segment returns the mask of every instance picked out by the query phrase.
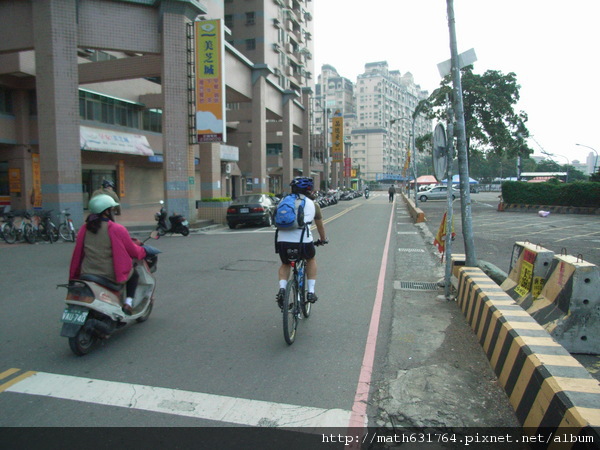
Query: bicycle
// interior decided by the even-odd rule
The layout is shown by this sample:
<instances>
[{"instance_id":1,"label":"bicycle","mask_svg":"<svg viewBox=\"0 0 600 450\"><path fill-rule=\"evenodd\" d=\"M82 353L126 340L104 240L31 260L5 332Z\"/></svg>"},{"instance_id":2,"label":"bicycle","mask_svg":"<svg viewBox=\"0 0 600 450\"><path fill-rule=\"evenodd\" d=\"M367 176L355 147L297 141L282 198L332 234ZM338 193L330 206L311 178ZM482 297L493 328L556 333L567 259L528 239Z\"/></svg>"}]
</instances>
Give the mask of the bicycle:
<instances>
[{"instance_id":1,"label":"bicycle","mask_svg":"<svg viewBox=\"0 0 600 450\"><path fill-rule=\"evenodd\" d=\"M58 229L51 220L51 209L46 211L34 212L32 220L32 233L33 241L40 240L52 243L56 242L58 239Z\"/></svg>"},{"instance_id":2,"label":"bicycle","mask_svg":"<svg viewBox=\"0 0 600 450\"><path fill-rule=\"evenodd\" d=\"M63 218L61 222L58 227L58 233L63 240L69 242L75 242L76 233L73 221L70 217L72 215L68 212L69 208L66 208L60 212Z\"/></svg>"},{"instance_id":3,"label":"bicycle","mask_svg":"<svg viewBox=\"0 0 600 450\"><path fill-rule=\"evenodd\" d=\"M305 268L306 264L306 260L301 257L297 259L290 259L291 271L290 277L287 283L282 307L283 317L283 325L284 339L288 345L292 345L295 340L297 327L298 323L302 316L307 319L310 316L312 303L306 300L306 273ZM325 245L327 241L315 240L315 246Z\"/></svg>"},{"instance_id":4,"label":"bicycle","mask_svg":"<svg viewBox=\"0 0 600 450\"><path fill-rule=\"evenodd\" d=\"M24 240L32 244L36 241L33 235L33 227L31 223L26 221L31 219L31 215L26 211L21 212L9 212L7 215L7 220L2 226L2 235L4 239L8 244L12 244L18 241ZM22 217L19 227L15 227L14 221L15 217Z\"/></svg>"}]
</instances>

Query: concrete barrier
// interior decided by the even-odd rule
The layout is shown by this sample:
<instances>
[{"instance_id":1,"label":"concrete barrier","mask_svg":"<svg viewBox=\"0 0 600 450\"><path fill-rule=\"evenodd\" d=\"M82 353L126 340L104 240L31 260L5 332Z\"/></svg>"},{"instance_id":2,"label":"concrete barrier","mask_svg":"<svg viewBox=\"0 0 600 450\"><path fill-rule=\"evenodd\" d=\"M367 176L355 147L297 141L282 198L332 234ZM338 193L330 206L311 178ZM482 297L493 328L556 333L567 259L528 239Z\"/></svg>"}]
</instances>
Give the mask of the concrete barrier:
<instances>
[{"instance_id":1,"label":"concrete barrier","mask_svg":"<svg viewBox=\"0 0 600 450\"><path fill-rule=\"evenodd\" d=\"M458 282L458 292L457 301L467 321L476 335L512 405L519 420L528 433L532 430L547 431L551 429L560 433L562 428L577 436L591 436L596 445L600 440L600 387L597 380L593 379L584 367L550 336L547 331L507 294L478 268L457 266Z\"/></svg>"},{"instance_id":2,"label":"concrete barrier","mask_svg":"<svg viewBox=\"0 0 600 450\"><path fill-rule=\"evenodd\" d=\"M546 282L540 293L526 309L531 316L546 329L546 331L571 353L600 354L600 270L597 266L570 255L555 255L550 268L550 273Z\"/></svg>"},{"instance_id":3,"label":"concrete barrier","mask_svg":"<svg viewBox=\"0 0 600 450\"><path fill-rule=\"evenodd\" d=\"M546 282L552 262L554 256L554 252L537 245L526 242L516 242L513 247L513 251L507 279L501 285L502 289L526 310L530 307L534 299L539 296Z\"/></svg>"},{"instance_id":4,"label":"concrete barrier","mask_svg":"<svg viewBox=\"0 0 600 450\"><path fill-rule=\"evenodd\" d=\"M426 221L425 215L422 209L416 207L414 201L409 198L403 193L400 193L403 199L407 206L410 215L414 222L415 223L421 223Z\"/></svg>"}]
</instances>

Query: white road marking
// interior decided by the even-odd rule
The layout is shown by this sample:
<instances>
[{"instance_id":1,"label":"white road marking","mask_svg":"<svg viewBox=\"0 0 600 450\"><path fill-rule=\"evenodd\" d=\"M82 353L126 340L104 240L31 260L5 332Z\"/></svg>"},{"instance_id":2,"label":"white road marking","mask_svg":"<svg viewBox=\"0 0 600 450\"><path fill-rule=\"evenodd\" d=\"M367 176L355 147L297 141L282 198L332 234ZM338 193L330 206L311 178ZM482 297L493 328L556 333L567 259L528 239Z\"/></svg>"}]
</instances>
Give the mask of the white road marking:
<instances>
[{"instance_id":1,"label":"white road marking","mask_svg":"<svg viewBox=\"0 0 600 450\"><path fill-rule=\"evenodd\" d=\"M293 428L300 427L309 433L311 428L330 427L347 427L352 412L340 409L326 409L246 399L172 389L70 376L40 372L37 372L8 388L5 392L35 395L97 404L135 409L249 426L259 426Z\"/></svg>"}]
</instances>

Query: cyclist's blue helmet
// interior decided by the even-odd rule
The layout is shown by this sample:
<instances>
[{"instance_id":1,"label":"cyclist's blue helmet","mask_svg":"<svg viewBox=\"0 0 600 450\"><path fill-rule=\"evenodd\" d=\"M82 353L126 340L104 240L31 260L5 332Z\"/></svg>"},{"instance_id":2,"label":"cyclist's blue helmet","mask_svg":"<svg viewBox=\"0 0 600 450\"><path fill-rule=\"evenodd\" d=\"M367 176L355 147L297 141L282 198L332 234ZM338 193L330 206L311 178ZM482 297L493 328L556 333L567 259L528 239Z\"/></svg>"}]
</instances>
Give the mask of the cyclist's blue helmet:
<instances>
[{"instance_id":1,"label":"cyclist's blue helmet","mask_svg":"<svg viewBox=\"0 0 600 450\"><path fill-rule=\"evenodd\" d=\"M290 185L292 188L292 192L296 191L301 192L311 192L313 189L314 183L312 178L308 177L298 177L293 179Z\"/></svg>"}]
</instances>

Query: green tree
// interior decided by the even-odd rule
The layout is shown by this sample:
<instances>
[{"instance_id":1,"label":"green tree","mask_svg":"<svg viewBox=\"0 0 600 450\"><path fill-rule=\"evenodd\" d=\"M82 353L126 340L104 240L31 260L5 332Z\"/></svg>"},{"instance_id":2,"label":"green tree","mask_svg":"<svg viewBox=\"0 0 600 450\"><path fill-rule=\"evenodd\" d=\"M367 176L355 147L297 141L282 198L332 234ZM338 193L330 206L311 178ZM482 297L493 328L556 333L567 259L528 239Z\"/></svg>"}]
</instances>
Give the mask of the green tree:
<instances>
[{"instance_id":1,"label":"green tree","mask_svg":"<svg viewBox=\"0 0 600 450\"><path fill-rule=\"evenodd\" d=\"M524 111L516 112L514 108L520 98L520 86L517 82L516 75L512 72L505 75L499 71L489 70L482 75L473 73L473 66L467 66L461 70L466 133L467 149L469 157L476 153L487 154L491 153L500 156L505 156L509 158L526 157L534 152L528 146L526 140L530 135L526 125L528 118ZM434 91L428 99L429 107L427 111L429 117L446 122L446 115L447 103L452 97L452 86L451 77L447 76L442 81L439 88Z\"/></svg>"}]
</instances>

